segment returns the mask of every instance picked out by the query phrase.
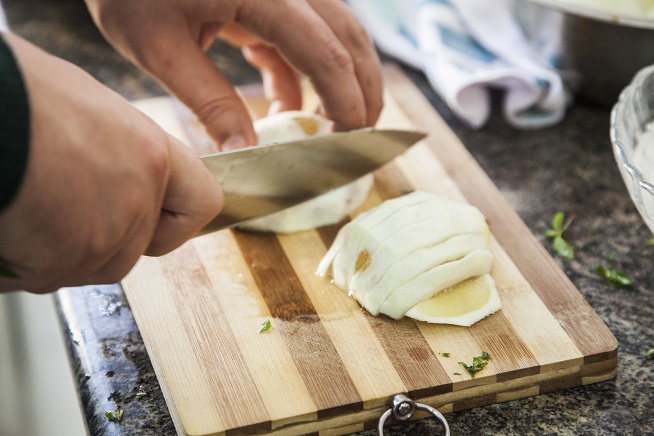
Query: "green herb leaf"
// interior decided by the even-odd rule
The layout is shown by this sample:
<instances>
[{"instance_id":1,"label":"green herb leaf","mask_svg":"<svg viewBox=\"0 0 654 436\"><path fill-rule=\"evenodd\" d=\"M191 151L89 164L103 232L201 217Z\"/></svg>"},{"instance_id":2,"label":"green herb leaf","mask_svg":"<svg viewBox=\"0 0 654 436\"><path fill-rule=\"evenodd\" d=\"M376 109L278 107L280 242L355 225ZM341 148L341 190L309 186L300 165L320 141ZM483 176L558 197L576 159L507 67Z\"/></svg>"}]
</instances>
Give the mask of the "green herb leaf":
<instances>
[{"instance_id":1,"label":"green herb leaf","mask_svg":"<svg viewBox=\"0 0 654 436\"><path fill-rule=\"evenodd\" d=\"M654 247L654 239L649 239L646 243L647 246Z\"/></svg>"},{"instance_id":2,"label":"green herb leaf","mask_svg":"<svg viewBox=\"0 0 654 436\"><path fill-rule=\"evenodd\" d=\"M651 359L654 359L654 348L645 352L645 356Z\"/></svg>"},{"instance_id":3,"label":"green herb leaf","mask_svg":"<svg viewBox=\"0 0 654 436\"><path fill-rule=\"evenodd\" d=\"M571 244L570 244L563 238L563 234L572 221L573 217L565 221L565 214L560 211L555 214L552 220L552 228L545 231L544 236L551 239L553 247L559 256L566 260L570 260L574 259L574 250Z\"/></svg>"},{"instance_id":4,"label":"green herb leaf","mask_svg":"<svg viewBox=\"0 0 654 436\"><path fill-rule=\"evenodd\" d=\"M560 211L554 215L554 216L552 220L552 227L554 231L558 231L560 235L562 231L562 227L565 216L564 212Z\"/></svg>"},{"instance_id":5,"label":"green herb leaf","mask_svg":"<svg viewBox=\"0 0 654 436\"><path fill-rule=\"evenodd\" d=\"M271 321L268 319L266 319L262 324L259 330L259 334L260 333L264 332L268 330L272 327Z\"/></svg>"},{"instance_id":6,"label":"green herb leaf","mask_svg":"<svg viewBox=\"0 0 654 436\"><path fill-rule=\"evenodd\" d=\"M106 418L107 419L111 422L118 422L118 423L122 422L123 416L123 410L119 410L117 411L106 411L104 414Z\"/></svg>"},{"instance_id":7,"label":"green herb leaf","mask_svg":"<svg viewBox=\"0 0 654 436\"><path fill-rule=\"evenodd\" d=\"M145 392L137 392L136 395L137 398L141 398L147 395L147 393Z\"/></svg>"},{"instance_id":8,"label":"green herb leaf","mask_svg":"<svg viewBox=\"0 0 654 436\"><path fill-rule=\"evenodd\" d=\"M572 246L560 236L556 236L553 241L553 247L559 256L566 260L570 260L574 259L574 250Z\"/></svg>"},{"instance_id":9,"label":"green herb leaf","mask_svg":"<svg viewBox=\"0 0 654 436\"><path fill-rule=\"evenodd\" d=\"M453 375L462 375L462 373L456 372L454 372Z\"/></svg>"},{"instance_id":10,"label":"green herb leaf","mask_svg":"<svg viewBox=\"0 0 654 436\"><path fill-rule=\"evenodd\" d=\"M441 356L446 357L450 357L451 354L449 352L445 352L441 354L443 355Z\"/></svg>"},{"instance_id":11,"label":"green herb leaf","mask_svg":"<svg viewBox=\"0 0 654 436\"><path fill-rule=\"evenodd\" d=\"M473 357L472 365L468 365L462 361L458 363L469 373L472 378L474 378L476 373L482 370L488 363L490 359L490 355L488 352L482 351L482 354L479 356Z\"/></svg>"},{"instance_id":12,"label":"green herb leaf","mask_svg":"<svg viewBox=\"0 0 654 436\"><path fill-rule=\"evenodd\" d=\"M633 286L633 281L625 274L617 270L613 269L606 268L600 265L596 270L599 276L612 283L621 287L629 287Z\"/></svg>"}]
</instances>

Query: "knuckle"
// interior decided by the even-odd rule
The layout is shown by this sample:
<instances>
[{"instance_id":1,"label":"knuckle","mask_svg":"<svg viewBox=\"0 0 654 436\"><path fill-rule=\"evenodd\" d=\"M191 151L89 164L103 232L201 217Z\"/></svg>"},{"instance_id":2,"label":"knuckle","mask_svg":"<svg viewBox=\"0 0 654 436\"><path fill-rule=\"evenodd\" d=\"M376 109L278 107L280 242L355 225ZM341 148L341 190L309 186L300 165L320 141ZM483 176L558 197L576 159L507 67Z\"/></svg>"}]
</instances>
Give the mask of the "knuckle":
<instances>
[{"instance_id":1,"label":"knuckle","mask_svg":"<svg viewBox=\"0 0 654 436\"><path fill-rule=\"evenodd\" d=\"M146 170L146 176L154 177L154 180L159 181L166 178L170 170L170 160L168 146L167 148L168 140L163 132L159 135L146 135L142 136L139 143L139 147L143 160L144 170Z\"/></svg>"},{"instance_id":2,"label":"knuckle","mask_svg":"<svg viewBox=\"0 0 654 436\"><path fill-rule=\"evenodd\" d=\"M352 25L348 27L348 31L346 35L348 45L355 51L361 53L369 51L373 46L372 40L367 30L363 27L359 25Z\"/></svg>"},{"instance_id":3,"label":"knuckle","mask_svg":"<svg viewBox=\"0 0 654 436\"><path fill-rule=\"evenodd\" d=\"M203 124L207 125L215 123L217 120L233 116L233 108L242 104L236 96L228 94L222 95L214 96L200 103L195 109L195 113L198 118Z\"/></svg>"},{"instance_id":4,"label":"knuckle","mask_svg":"<svg viewBox=\"0 0 654 436\"><path fill-rule=\"evenodd\" d=\"M325 57L326 65L342 72L351 73L354 69L353 60L351 55L339 41L335 39L328 42L325 46Z\"/></svg>"}]
</instances>

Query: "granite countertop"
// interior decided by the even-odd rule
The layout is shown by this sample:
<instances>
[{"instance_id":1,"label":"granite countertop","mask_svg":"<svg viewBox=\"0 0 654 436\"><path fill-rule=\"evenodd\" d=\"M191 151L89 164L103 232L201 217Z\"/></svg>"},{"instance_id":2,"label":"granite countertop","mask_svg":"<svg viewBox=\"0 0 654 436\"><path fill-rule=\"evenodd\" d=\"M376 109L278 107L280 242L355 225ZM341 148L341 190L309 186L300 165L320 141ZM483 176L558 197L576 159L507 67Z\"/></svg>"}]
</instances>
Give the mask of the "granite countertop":
<instances>
[{"instance_id":1,"label":"granite countertop","mask_svg":"<svg viewBox=\"0 0 654 436\"><path fill-rule=\"evenodd\" d=\"M556 256L543 234L557 210L576 218L566 234L576 249L575 261L556 260L619 341L618 377L613 380L446 415L454 434L643 434L654 432L654 394L653 359L646 358L645 351L654 348L654 270L653 266L654 248L646 243L652 236L630 201L613 159L608 133L609 109L576 101L561 124L541 130L515 130L506 125L497 109L486 127L474 131L458 121L434 93L421 74L406 69L407 75L415 82L476 159L537 238ZM116 285L59 290L55 297L84 413L91 435L174 434L175 430L137 326L121 287ZM161 87L114 52L102 39L80 0L7 0L3 1L10 26L17 33L54 54L72 61L130 100L166 94ZM259 81L259 77L233 48L218 44L209 53L219 67L237 85ZM629 275L635 283L632 289L619 289L600 279L595 272L598 265L611 266ZM414 435L431 434L439 427L429 418L395 428L388 433ZM104 411L124 409L124 419L120 425L106 420ZM371 435L377 432L369 431L359 435Z\"/></svg>"}]
</instances>

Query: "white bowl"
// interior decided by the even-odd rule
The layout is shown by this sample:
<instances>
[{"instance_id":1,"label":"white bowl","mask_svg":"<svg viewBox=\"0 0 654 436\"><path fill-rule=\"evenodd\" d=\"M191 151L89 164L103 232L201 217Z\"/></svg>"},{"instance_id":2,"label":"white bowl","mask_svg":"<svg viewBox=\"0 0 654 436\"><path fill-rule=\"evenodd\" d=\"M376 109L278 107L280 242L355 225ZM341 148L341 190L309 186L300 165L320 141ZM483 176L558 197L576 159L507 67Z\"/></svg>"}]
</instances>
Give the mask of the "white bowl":
<instances>
[{"instance_id":1,"label":"white bowl","mask_svg":"<svg viewBox=\"0 0 654 436\"><path fill-rule=\"evenodd\" d=\"M611 113L610 126L610 135L615 158L632 200L652 232L654 233L654 64L640 70L635 76L632 81L622 92Z\"/></svg>"}]
</instances>

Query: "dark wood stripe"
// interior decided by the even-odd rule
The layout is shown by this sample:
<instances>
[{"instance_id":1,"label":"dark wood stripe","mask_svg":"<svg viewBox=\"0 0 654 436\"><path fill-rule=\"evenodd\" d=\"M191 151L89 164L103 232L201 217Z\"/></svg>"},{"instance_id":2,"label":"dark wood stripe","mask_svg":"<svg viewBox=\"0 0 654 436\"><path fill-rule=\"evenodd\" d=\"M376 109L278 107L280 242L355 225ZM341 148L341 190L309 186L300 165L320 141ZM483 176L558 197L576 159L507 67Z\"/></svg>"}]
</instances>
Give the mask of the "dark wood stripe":
<instances>
[{"instance_id":1,"label":"dark wood stripe","mask_svg":"<svg viewBox=\"0 0 654 436\"><path fill-rule=\"evenodd\" d=\"M618 364L618 356L614 357L614 358L604 361L588 364L581 367L579 371L580 376L584 377L601 375L609 373L613 371L617 368Z\"/></svg>"},{"instance_id":2,"label":"dark wood stripe","mask_svg":"<svg viewBox=\"0 0 654 436\"><path fill-rule=\"evenodd\" d=\"M529 348L521 339L501 310L468 328L470 335L475 341L479 348L479 353L486 350L491 356L488 368L492 368L503 381L519 378L525 375L538 374L540 370L540 364ZM469 364L474 356L470 356L467 362ZM477 376L483 376L485 372L481 371Z\"/></svg>"},{"instance_id":3,"label":"dark wood stripe","mask_svg":"<svg viewBox=\"0 0 654 436\"><path fill-rule=\"evenodd\" d=\"M453 412L479 407L491 405L497 403L497 394L488 394L490 395L480 396L458 402L453 404Z\"/></svg>"},{"instance_id":4,"label":"dark wood stripe","mask_svg":"<svg viewBox=\"0 0 654 436\"><path fill-rule=\"evenodd\" d=\"M260 424L255 424L233 429L229 429L225 432L226 436L238 436L255 435L266 434L272 431L270 423L262 423Z\"/></svg>"},{"instance_id":5,"label":"dark wood stripe","mask_svg":"<svg viewBox=\"0 0 654 436\"><path fill-rule=\"evenodd\" d=\"M540 373L540 366L532 366L530 367L524 368L503 373L501 372L496 375L496 380L498 383L522 378L536 375Z\"/></svg>"},{"instance_id":6,"label":"dark wood stripe","mask_svg":"<svg viewBox=\"0 0 654 436\"><path fill-rule=\"evenodd\" d=\"M561 390L573 387L577 387L582 385L582 381L581 376L577 373L556 379L546 380L539 384L539 394L544 394Z\"/></svg>"},{"instance_id":7,"label":"dark wood stripe","mask_svg":"<svg viewBox=\"0 0 654 436\"><path fill-rule=\"evenodd\" d=\"M168 255L161 258L163 272L172 289L172 296L180 313L180 318L187 331L195 332L187 337L206 372L215 403L225 410L220 415L228 429L239 429L245 422L248 429L252 426L265 430L270 430L272 426L263 401L256 389L255 384L231 330L223 309L213 295L215 293L203 265L191 243L186 244ZM216 336L222 340L216 341Z\"/></svg>"},{"instance_id":8,"label":"dark wood stripe","mask_svg":"<svg viewBox=\"0 0 654 436\"><path fill-rule=\"evenodd\" d=\"M376 317L366 314L369 323L397 373L407 388L409 396L414 400L453 391L452 382L413 320L406 318L398 321L390 320L384 316Z\"/></svg>"},{"instance_id":9,"label":"dark wood stripe","mask_svg":"<svg viewBox=\"0 0 654 436\"><path fill-rule=\"evenodd\" d=\"M343 414L363 410L363 402L351 378L308 296L285 254L275 235L250 233L234 231L234 236L266 304L271 314L275 318L274 325L281 333L290 351L292 357L318 410L319 419L336 413Z\"/></svg>"},{"instance_id":10,"label":"dark wood stripe","mask_svg":"<svg viewBox=\"0 0 654 436\"><path fill-rule=\"evenodd\" d=\"M363 427L364 431L375 430L377 430L379 421L378 419L376 420L370 420L363 423ZM380 413L380 417L384 412L385 411L381 412Z\"/></svg>"},{"instance_id":11,"label":"dark wood stripe","mask_svg":"<svg viewBox=\"0 0 654 436\"><path fill-rule=\"evenodd\" d=\"M589 355L584 357L584 365L610 360L617 358L618 354L618 347L617 349L606 351L606 352Z\"/></svg>"}]
</instances>

